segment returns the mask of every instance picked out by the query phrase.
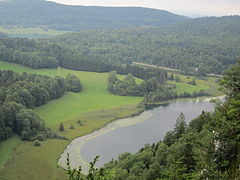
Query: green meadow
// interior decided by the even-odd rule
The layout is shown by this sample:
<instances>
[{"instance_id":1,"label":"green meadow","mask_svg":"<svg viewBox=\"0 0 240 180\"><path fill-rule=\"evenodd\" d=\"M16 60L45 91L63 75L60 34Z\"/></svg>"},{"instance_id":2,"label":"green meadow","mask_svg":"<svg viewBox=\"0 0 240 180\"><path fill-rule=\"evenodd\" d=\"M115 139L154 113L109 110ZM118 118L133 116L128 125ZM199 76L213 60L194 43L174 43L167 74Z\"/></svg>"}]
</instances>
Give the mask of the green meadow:
<instances>
[{"instance_id":1,"label":"green meadow","mask_svg":"<svg viewBox=\"0 0 240 180\"><path fill-rule=\"evenodd\" d=\"M197 92L201 90L203 90L207 92L212 96L219 96L223 95L223 91L222 93L219 89L220 87L218 83L219 78L213 77L207 77L206 80L196 79L196 86L188 84L187 83L194 77L188 77L183 75L175 74L176 75L180 77L182 82L169 81L168 83L176 85L176 92L179 93L189 92L190 93Z\"/></svg>"},{"instance_id":2,"label":"green meadow","mask_svg":"<svg viewBox=\"0 0 240 180\"><path fill-rule=\"evenodd\" d=\"M80 79L83 86L83 91L79 93L71 93L67 92L64 96L58 99L51 101L45 105L35 109L35 110L51 129L57 132L59 124L62 122L65 128L65 131L59 134L69 138L69 140L61 140L53 139L42 142L40 147L35 147L32 142L21 141L16 137L11 138L4 142L0 146L0 180L17 180L21 179L28 180L62 180L66 179L65 173L63 169L57 166L57 159L64 149L70 142L74 138L85 135L104 126L111 121L138 113L137 105L144 99L140 97L127 97L112 95L107 90L107 81L108 73L95 73L91 72L75 71L62 68L58 69L42 69L36 70L12 63L0 62L0 70L11 70L22 73L22 72L35 73L50 76L55 76L57 75L65 77L69 73L76 75ZM185 83L190 80L185 76L181 76L182 83L170 82L176 84L176 91L179 93L186 91L191 92L202 90L209 90L216 94L218 86L216 84L216 78L209 78L205 81L201 80L197 80L197 87ZM84 124L81 126L76 122L80 119ZM143 80L137 79L135 80L139 83ZM74 129L70 129L70 126L74 126ZM119 76L119 78L124 78L124 76Z\"/></svg>"},{"instance_id":3,"label":"green meadow","mask_svg":"<svg viewBox=\"0 0 240 180\"><path fill-rule=\"evenodd\" d=\"M0 172L1 170L4 166L4 165L9 159L12 155L15 149L19 144L21 142L19 137L15 136L14 136L10 138L6 141L1 143L0 146L0 154L3 156L0 156Z\"/></svg>"},{"instance_id":4,"label":"green meadow","mask_svg":"<svg viewBox=\"0 0 240 180\"><path fill-rule=\"evenodd\" d=\"M82 114L87 112L108 109L119 107L127 105L136 105L141 102L142 98L140 97L128 97L116 96L111 94L106 90L107 86L107 81L108 73L98 73L78 71L74 71L61 68L60 70L56 69L47 69L35 70L18 65L8 63L0 62L0 69L9 69L18 72L23 72L34 73L51 76L55 76L59 75L65 77L69 73L76 75L80 79L83 86L83 91L79 93L72 93L68 92L61 98L52 101L45 105L35 109L41 117L41 118L45 120L48 126L51 126L61 122L67 121L76 118Z\"/></svg>"}]
</instances>

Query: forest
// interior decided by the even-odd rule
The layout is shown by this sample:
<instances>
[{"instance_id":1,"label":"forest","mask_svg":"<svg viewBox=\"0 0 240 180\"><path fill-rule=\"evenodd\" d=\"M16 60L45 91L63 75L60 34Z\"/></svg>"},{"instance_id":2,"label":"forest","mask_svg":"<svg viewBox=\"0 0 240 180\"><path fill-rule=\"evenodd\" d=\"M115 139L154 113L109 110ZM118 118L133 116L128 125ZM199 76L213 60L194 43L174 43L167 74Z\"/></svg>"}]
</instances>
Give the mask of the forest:
<instances>
[{"instance_id":1,"label":"forest","mask_svg":"<svg viewBox=\"0 0 240 180\"><path fill-rule=\"evenodd\" d=\"M175 127L166 134L163 140L152 144L147 144L136 153L124 153L118 156L118 160L113 160L100 169L93 167L99 157L97 156L91 164L91 168L85 179L79 173L82 169L76 170L67 169L69 180L93 179L114 180L153 180L168 179L172 180L179 179L238 179L240 175L239 172L239 142L240 126L239 122L240 108L240 91L240 59L238 63L225 72L221 84L226 96L224 101L214 101L217 105L213 113L207 113L203 111L201 115L187 124L183 113L181 113L176 121ZM69 163L69 159L66 161Z\"/></svg>"},{"instance_id":2,"label":"forest","mask_svg":"<svg viewBox=\"0 0 240 180\"><path fill-rule=\"evenodd\" d=\"M127 7L101 7L73 6L69 6L53 2L41 0L12 0L10 1L0 1L0 15L1 13L0 25L7 28L24 27L40 27L47 32L49 29L71 31L76 31L94 29L106 29L127 28L142 27L146 26L155 27L160 27L179 22L189 19L186 17L171 13L167 11L147 8L133 7L125 8Z\"/></svg>"},{"instance_id":3,"label":"forest","mask_svg":"<svg viewBox=\"0 0 240 180\"><path fill-rule=\"evenodd\" d=\"M96 72L109 72L114 70L121 74L126 74L130 73L134 76L139 78L144 79L148 76L151 77L155 76L159 76L159 72L161 75L161 70L155 70L151 68L147 68L132 64L123 64L112 62L105 62L101 60L94 60L93 58L84 56L76 51L72 49L62 45L52 42L48 40L36 40L24 38L10 38L4 34L0 34L0 60L3 61L20 64L26 66L36 69L47 68L56 68L60 66L69 69L85 71ZM164 75L166 77L166 71Z\"/></svg>"},{"instance_id":4,"label":"forest","mask_svg":"<svg viewBox=\"0 0 240 180\"><path fill-rule=\"evenodd\" d=\"M185 74L203 76L209 73L221 74L228 66L235 63L238 56L240 56L240 50L238 45L240 41L240 37L238 32L240 27L240 16L227 16L225 17L210 17L194 19L175 24L167 27L159 28L144 28L132 29L110 30L105 30L87 31L57 36L53 41L65 45L73 47L81 54L86 57L89 57L95 60L104 60L104 62L116 62L126 64L130 64L134 62L141 62L161 66L173 68L181 70Z\"/></svg>"},{"instance_id":5,"label":"forest","mask_svg":"<svg viewBox=\"0 0 240 180\"><path fill-rule=\"evenodd\" d=\"M73 75L68 74L66 78L57 77L51 78L47 76L38 75L34 74L26 74L28 73L19 74L12 71L0 71L0 142L10 137L15 133L19 135L22 140L32 140L37 139L42 140L49 136L52 136L52 134L46 126L44 120L41 119L36 112L31 109L45 104L51 100L59 98L63 96L66 91L76 92L80 92L82 87L79 79Z\"/></svg>"},{"instance_id":6,"label":"forest","mask_svg":"<svg viewBox=\"0 0 240 180\"><path fill-rule=\"evenodd\" d=\"M64 67L69 69L96 72L105 72L116 71L120 74L126 74L130 73L135 76L131 69L127 68L134 62L141 62L160 66L173 68L181 71L181 73L189 75L204 76L209 73L220 74L230 65L235 63L235 61L240 54L239 44L240 38L238 33L240 18L239 16L201 18L190 20L163 28L146 28L132 29L110 30L87 31L76 33L70 33L51 39L38 39L16 38L11 38L3 34L0 35L0 60L4 61L17 63L34 68L55 68L59 66Z\"/></svg>"},{"instance_id":7,"label":"forest","mask_svg":"<svg viewBox=\"0 0 240 180\"><path fill-rule=\"evenodd\" d=\"M11 38L6 35L2 33L0 33L0 60L19 64L27 66L33 68L54 68L58 67L58 62L56 58L56 52L61 49L59 47L52 43L48 43L48 41L34 40L29 39L25 38Z\"/></svg>"}]
</instances>

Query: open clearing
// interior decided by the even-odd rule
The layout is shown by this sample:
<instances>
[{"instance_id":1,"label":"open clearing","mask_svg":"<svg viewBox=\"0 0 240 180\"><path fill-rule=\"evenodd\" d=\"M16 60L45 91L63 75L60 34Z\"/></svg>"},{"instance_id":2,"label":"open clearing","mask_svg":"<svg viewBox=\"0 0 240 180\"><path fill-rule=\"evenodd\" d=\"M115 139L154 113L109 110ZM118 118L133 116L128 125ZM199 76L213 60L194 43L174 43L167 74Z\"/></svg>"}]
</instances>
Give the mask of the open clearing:
<instances>
[{"instance_id":1,"label":"open clearing","mask_svg":"<svg viewBox=\"0 0 240 180\"><path fill-rule=\"evenodd\" d=\"M83 86L83 91L79 93L72 93L68 92L62 97L58 99L51 101L45 105L35 109L41 118L45 120L48 126L50 126L66 121L78 118L81 114L93 111L115 108L127 105L131 105L135 106L142 101L142 97L130 97L116 96L111 94L106 90L107 86L107 81L108 73L98 73L78 71L74 71L61 68L59 72L58 69L47 69L35 70L18 65L14 64L0 62L0 69L9 69L18 72L23 72L34 73L51 76L55 76L59 75L65 77L69 73L76 75L80 79Z\"/></svg>"}]
</instances>

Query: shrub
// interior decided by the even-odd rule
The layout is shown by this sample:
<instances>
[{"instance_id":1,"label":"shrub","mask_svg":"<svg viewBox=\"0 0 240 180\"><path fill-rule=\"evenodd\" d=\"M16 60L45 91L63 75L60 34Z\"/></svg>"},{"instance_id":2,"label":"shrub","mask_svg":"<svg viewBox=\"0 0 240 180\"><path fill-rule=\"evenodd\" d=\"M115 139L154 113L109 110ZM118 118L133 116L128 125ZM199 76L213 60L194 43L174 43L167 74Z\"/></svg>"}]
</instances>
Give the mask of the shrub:
<instances>
[{"instance_id":1,"label":"shrub","mask_svg":"<svg viewBox=\"0 0 240 180\"><path fill-rule=\"evenodd\" d=\"M34 146L41 146L41 143L37 140L35 141L34 142Z\"/></svg>"},{"instance_id":2,"label":"shrub","mask_svg":"<svg viewBox=\"0 0 240 180\"><path fill-rule=\"evenodd\" d=\"M59 127L59 131L62 132L64 131L64 127L62 123L60 123Z\"/></svg>"}]
</instances>

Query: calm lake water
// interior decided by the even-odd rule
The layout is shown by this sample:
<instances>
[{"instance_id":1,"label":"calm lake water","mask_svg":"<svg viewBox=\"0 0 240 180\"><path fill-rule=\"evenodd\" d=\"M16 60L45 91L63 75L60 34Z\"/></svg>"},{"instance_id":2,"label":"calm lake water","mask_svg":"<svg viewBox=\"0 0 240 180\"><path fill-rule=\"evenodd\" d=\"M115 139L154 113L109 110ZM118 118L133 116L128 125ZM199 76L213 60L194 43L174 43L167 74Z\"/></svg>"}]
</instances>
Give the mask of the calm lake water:
<instances>
[{"instance_id":1,"label":"calm lake water","mask_svg":"<svg viewBox=\"0 0 240 180\"><path fill-rule=\"evenodd\" d=\"M137 152L144 144L156 142L162 140L167 131L171 130L174 126L177 118L182 111L186 117L186 121L188 122L193 119L200 115L203 110L205 111L212 112L214 109L214 105L208 101L201 101L187 100L183 101L172 102L166 105L158 107L149 111L154 114L148 119L143 122L134 125L123 127L118 128L111 131L107 133L96 137L82 144L80 150L81 157L87 162L92 161L96 155L100 155L100 159L98 160L97 164L98 168L113 158L116 159L118 155L124 152Z\"/></svg>"}]
</instances>

